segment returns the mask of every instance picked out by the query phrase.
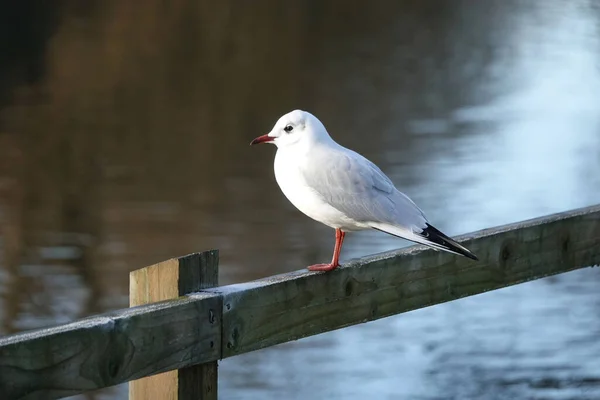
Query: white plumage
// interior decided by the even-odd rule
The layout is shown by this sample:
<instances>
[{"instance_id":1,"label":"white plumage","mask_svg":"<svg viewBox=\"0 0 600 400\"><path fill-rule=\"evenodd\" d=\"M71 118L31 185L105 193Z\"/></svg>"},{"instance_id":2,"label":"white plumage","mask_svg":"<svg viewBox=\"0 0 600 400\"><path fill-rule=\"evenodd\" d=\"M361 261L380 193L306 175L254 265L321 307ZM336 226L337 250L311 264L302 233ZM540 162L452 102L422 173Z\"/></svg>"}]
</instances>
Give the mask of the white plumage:
<instances>
[{"instance_id":1,"label":"white plumage","mask_svg":"<svg viewBox=\"0 0 600 400\"><path fill-rule=\"evenodd\" d=\"M281 117L269 133L255 139L252 144L270 142L278 147L274 164L275 177L281 189L290 202L302 212L313 219L336 229L336 245L332 262L308 267L312 270L331 270L338 266L339 253L345 232L367 229L375 229L441 250L463 255L473 259L477 259L471 252L430 225L424 214L410 198L396 189L391 180L374 164L361 155L338 144L330 136L322 123L313 115L305 111L295 110Z\"/></svg>"}]
</instances>

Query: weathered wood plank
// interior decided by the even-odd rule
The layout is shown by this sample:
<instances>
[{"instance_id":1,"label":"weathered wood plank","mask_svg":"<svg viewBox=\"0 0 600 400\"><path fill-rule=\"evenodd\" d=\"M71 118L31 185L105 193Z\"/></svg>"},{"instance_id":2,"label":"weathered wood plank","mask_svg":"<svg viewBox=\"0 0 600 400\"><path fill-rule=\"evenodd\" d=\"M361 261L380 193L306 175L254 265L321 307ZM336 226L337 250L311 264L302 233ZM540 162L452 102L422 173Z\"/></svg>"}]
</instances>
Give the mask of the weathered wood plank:
<instances>
[{"instance_id":1,"label":"weathered wood plank","mask_svg":"<svg viewBox=\"0 0 600 400\"><path fill-rule=\"evenodd\" d=\"M600 205L466 235L461 238L481 259L479 263L444 253L430 251L418 246L352 261L338 270L324 274L300 271L243 284L209 289L174 300L113 312L57 327L0 338L0 392L4 399L49 399L104 387L170 370L207 362L339 328L559 273L600 263ZM209 323L222 312L222 324Z\"/></svg>"},{"instance_id":2,"label":"weathered wood plank","mask_svg":"<svg viewBox=\"0 0 600 400\"><path fill-rule=\"evenodd\" d=\"M465 258L416 246L348 262L342 268L326 273L314 273L302 271L276 276L253 282L218 288L223 295L223 358L308 336L448 301L527 281L600 263L600 205L482 231L458 238L479 256L481 262L474 262Z\"/></svg>"},{"instance_id":3,"label":"weathered wood plank","mask_svg":"<svg viewBox=\"0 0 600 400\"><path fill-rule=\"evenodd\" d=\"M117 311L81 320L65 325L13 335L0 339L0 399L53 399L109 386L162 372L217 359L220 355L220 327L208 320L222 308L219 295L200 293L169 301Z\"/></svg>"},{"instance_id":4,"label":"weathered wood plank","mask_svg":"<svg viewBox=\"0 0 600 400\"><path fill-rule=\"evenodd\" d=\"M196 253L163 262L131 272L130 277L130 306L134 306L176 298L208 287L212 287L218 284L218 250L214 250L201 253ZM196 365L162 373L130 382L129 387L129 400L161 399L188 400L186 399L212 400L216 399L217 389L217 361L204 364ZM220 313L216 312L209 316L209 323L220 326ZM220 349L221 341L214 341L214 347Z\"/></svg>"}]
</instances>

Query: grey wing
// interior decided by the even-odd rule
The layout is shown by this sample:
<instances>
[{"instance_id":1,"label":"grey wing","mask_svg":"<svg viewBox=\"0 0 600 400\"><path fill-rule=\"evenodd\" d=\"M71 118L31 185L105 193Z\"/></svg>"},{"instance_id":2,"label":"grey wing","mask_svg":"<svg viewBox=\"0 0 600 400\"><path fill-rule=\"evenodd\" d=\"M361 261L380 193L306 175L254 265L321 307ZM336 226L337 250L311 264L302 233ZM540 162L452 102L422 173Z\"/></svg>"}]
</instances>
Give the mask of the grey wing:
<instances>
[{"instance_id":1,"label":"grey wing","mask_svg":"<svg viewBox=\"0 0 600 400\"><path fill-rule=\"evenodd\" d=\"M308 165L304 172L306 183L321 196L332 206L354 220L365 223L381 223L399 226L420 231L426 226L426 217L410 198L397 190L389 178L374 164L359 154L347 149L341 151L329 151L325 154L315 154L312 160L319 160Z\"/></svg>"}]
</instances>

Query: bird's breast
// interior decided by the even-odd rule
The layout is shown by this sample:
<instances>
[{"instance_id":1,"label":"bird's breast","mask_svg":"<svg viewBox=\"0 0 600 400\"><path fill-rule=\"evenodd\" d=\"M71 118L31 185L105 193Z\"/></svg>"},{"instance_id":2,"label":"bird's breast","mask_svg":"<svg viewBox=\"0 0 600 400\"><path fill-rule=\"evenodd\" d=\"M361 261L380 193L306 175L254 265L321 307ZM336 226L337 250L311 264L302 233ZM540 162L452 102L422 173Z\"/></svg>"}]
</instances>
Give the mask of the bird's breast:
<instances>
[{"instance_id":1,"label":"bird's breast","mask_svg":"<svg viewBox=\"0 0 600 400\"><path fill-rule=\"evenodd\" d=\"M288 200L297 208L306 215L315 220L334 228L340 228L346 230L352 230L363 229L363 226L357 226L355 221L349 219L346 215L330 205L324 197L308 184L303 174L301 161L295 159L291 156L278 151L275 158L274 169L276 180L282 191Z\"/></svg>"}]
</instances>

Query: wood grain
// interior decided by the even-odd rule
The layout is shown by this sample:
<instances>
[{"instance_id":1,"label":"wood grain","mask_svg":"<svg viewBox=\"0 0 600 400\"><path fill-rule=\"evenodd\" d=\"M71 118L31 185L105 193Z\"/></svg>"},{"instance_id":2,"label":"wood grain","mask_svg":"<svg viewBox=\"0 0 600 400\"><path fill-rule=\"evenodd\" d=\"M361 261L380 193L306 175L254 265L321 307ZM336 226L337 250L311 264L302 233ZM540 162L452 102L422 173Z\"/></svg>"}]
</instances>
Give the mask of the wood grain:
<instances>
[{"instance_id":1,"label":"wood grain","mask_svg":"<svg viewBox=\"0 0 600 400\"><path fill-rule=\"evenodd\" d=\"M130 287L129 291L130 307L146 304L154 302L173 299L179 296L178 284L179 278L179 260L172 259L130 272ZM178 373L177 369L159 374L132 381L129 384L129 400L139 400L148 399L154 397L158 400L177 400Z\"/></svg>"},{"instance_id":2,"label":"wood grain","mask_svg":"<svg viewBox=\"0 0 600 400\"><path fill-rule=\"evenodd\" d=\"M208 287L212 287L218 284L218 250L202 252L162 262L130 273L130 305L135 306L165 300L173 299ZM211 400L216 399L217 391L217 360L209 363L191 366L147 377L130 382L129 387L129 400L135 400L155 399L160 400ZM220 326L220 317L218 312L213 312L206 321L210 324ZM213 347L220 349L220 340L213 342Z\"/></svg>"},{"instance_id":3,"label":"wood grain","mask_svg":"<svg viewBox=\"0 0 600 400\"><path fill-rule=\"evenodd\" d=\"M223 358L340 328L544 277L600 263L600 205L588 208L482 231L458 239L480 257L480 262L418 246L350 261L341 268L327 273L314 273L303 270L248 283L221 287L218 291L223 294Z\"/></svg>"}]
</instances>

